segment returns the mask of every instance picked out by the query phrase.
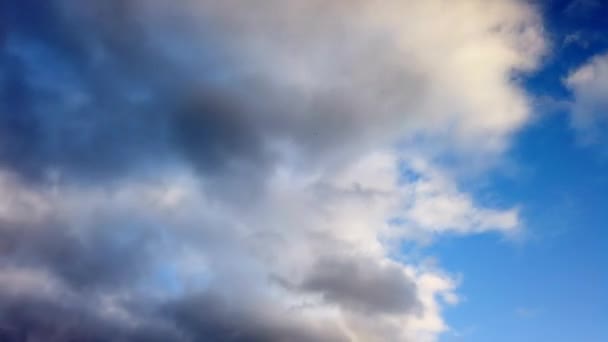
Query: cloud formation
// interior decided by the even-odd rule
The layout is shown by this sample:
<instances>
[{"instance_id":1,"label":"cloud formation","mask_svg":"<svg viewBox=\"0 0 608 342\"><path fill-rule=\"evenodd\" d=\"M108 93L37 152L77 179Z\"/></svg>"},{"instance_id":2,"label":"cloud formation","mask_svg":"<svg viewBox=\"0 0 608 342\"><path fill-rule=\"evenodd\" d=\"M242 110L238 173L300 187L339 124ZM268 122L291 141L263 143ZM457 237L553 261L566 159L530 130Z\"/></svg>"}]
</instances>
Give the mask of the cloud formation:
<instances>
[{"instance_id":1,"label":"cloud formation","mask_svg":"<svg viewBox=\"0 0 608 342\"><path fill-rule=\"evenodd\" d=\"M441 318L441 306L457 302L455 281L439 269L400 259L398 244L405 239L426 240L440 233L510 232L520 227L517 209L481 207L433 158L446 153L472 158L499 154L530 115L527 97L517 84L517 74L534 68L544 49L541 24L533 8L519 1L239 1L90 1L60 0L44 2L23 0L4 2L5 24L0 29L0 186L0 252L2 256L0 282L0 336L4 339L166 341L434 341L447 327Z\"/></svg>"},{"instance_id":2,"label":"cloud formation","mask_svg":"<svg viewBox=\"0 0 608 342\"><path fill-rule=\"evenodd\" d=\"M605 139L602 135L603 128L608 124L608 101L605 96L608 86L608 54L596 56L570 73L564 81L565 85L573 92L573 98L571 114L571 124L578 134L583 143L595 143L603 141Z\"/></svg>"}]
</instances>

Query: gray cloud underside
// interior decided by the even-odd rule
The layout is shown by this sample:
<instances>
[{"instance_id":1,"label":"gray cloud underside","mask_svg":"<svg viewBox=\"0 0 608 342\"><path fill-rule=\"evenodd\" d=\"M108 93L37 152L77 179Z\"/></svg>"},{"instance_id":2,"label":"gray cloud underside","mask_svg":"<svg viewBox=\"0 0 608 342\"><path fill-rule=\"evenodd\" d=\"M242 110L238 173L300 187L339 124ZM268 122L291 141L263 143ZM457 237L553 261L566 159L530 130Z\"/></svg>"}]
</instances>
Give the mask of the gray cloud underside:
<instances>
[{"instance_id":1,"label":"gray cloud underside","mask_svg":"<svg viewBox=\"0 0 608 342\"><path fill-rule=\"evenodd\" d=\"M4 341L112 341L266 341L292 341L297 342L320 341L347 341L346 337L335 334L335 326L317 330L313 327L305 327L290 321L289 317L283 317L280 322L265 320L263 312L248 313L227 307L222 299L209 294L181 298L180 301L159 304L155 309L139 308L135 302L132 312L138 315L142 322L131 325L113 318L103 317L96 312L96 306L101 304L94 298L37 298L36 294L24 296L2 295L2 323L0 327L0 337Z\"/></svg>"},{"instance_id":2,"label":"gray cloud underside","mask_svg":"<svg viewBox=\"0 0 608 342\"><path fill-rule=\"evenodd\" d=\"M105 222L101 218L94 228L68 227L63 223L46 222L40 226L21 226L5 222L0 223L1 240L0 251L3 273L0 277L0 336L3 341L41 340L50 341L306 341L348 341L336 326L308 326L297 319L298 313L294 311L294 317L272 317L273 308L248 302L239 303L238 297L203 289L186 293L178 297L161 299L139 294L135 288L151 281L150 274L154 274L153 267L171 254L157 229L143 223L116 219ZM125 233L126 225L131 225Z\"/></svg>"}]
</instances>

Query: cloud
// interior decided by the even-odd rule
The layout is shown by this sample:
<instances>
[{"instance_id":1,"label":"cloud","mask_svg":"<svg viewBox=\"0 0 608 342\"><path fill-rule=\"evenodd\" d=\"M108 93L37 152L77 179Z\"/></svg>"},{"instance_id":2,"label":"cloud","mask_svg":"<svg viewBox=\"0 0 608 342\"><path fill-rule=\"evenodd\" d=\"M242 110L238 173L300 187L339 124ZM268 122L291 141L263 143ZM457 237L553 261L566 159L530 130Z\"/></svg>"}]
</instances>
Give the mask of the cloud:
<instances>
[{"instance_id":1,"label":"cloud","mask_svg":"<svg viewBox=\"0 0 608 342\"><path fill-rule=\"evenodd\" d=\"M572 126L578 133L580 138L583 143L595 143L603 141L603 129L608 122L608 102L603 94L608 90L608 55L598 55L593 58L569 74L564 81L565 85L573 92L573 101L571 107L571 122Z\"/></svg>"},{"instance_id":2,"label":"cloud","mask_svg":"<svg viewBox=\"0 0 608 342\"><path fill-rule=\"evenodd\" d=\"M414 282L408 278L401 268L394 265L378 265L372 260L358 260L354 257L342 259L333 257L319 260L311 272L310 276L299 286L304 290L320 293L325 301L339 303L355 310L370 314L381 314L385 312L406 312L414 310L418 305L416 298L417 294Z\"/></svg>"},{"instance_id":3,"label":"cloud","mask_svg":"<svg viewBox=\"0 0 608 342\"><path fill-rule=\"evenodd\" d=\"M235 126L217 126L225 135L198 134L207 150L197 154L195 161L211 164L223 164L204 155L221 153L222 149L246 148L240 155L258 155L278 144L290 146L305 159L317 159L340 150L359 151L359 147L390 142L405 131L417 128L427 134L444 136L465 146L479 148L478 140L489 150L503 148L506 137L524 123L528 115L525 95L509 80L513 72L533 67L543 47L538 21L533 12L521 4L470 2L445 11L438 2L407 5L395 0L385 4L307 2L293 7L278 1L255 7L234 1L218 4L207 2L188 2L178 7L163 1L79 4L68 1L54 2L35 28L21 29L29 12L27 4L13 5L16 32L9 32L5 48L7 56L6 94L13 94L4 103L13 118L5 117L2 124L7 147L2 158L33 172L50 166L92 174L124 169L125 164L140 165L145 156L161 157L168 142L158 137L177 135L176 143L184 141L179 136L191 134L178 123L190 117L171 113L199 113L200 117L230 118ZM461 29L429 29L424 20L414 20L426 16L456 26L466 23ZM229 134L232 139L250 139L245 143L221 139ZM405 21L398 13L406 12L411 18ZM54 116L42 114L52 109ZM88 151L96 151L91 161ZM126 19L132 16L141 18L136 21ZM257 135L261 141L250 141Z\"/></svg>"},{"instance_id":4,"label":"cloud","mask_svg":"<svg viewBox=\"0 0 608 342\"><path fill-rule=\"evenodd\" d=\"M564 12L569 15L574 16L580 16L585 14L596 9L601 6L601 2L596 0L573 0L565 7Z\"/></svg>"},{"instance_id":5,"label":"cloud","mask_svg":"<svg viewBox=\"0 0 608 342\"><path fill-rule=\"evenodd\" d=\"M584 49L588 48L592 40L592 38L585 34L581 31L575 31L577 32L570 33L564 36L563 43L563 47L567 47L574 46L579 47Z\"/></svg>"},{"instance_id":6,"label":"cloud","mask_svg":"<svg viewBox=\"0 0 608 342\"><path fill-rule=\"evenodd\" d=\"M2 257L0 283L0 336L7 340L46 338L59 341L64 339L214 341L434 341L448 328L440 314L444 305L457 303L456 282L440 270L399 259L397 246L405 239L427 240L441 233L511 232L520 226L517 209L488 208L478 203L434 157L447 154L480 159L498 155L508 146L510 136L526 123L530 114L529 102L516 77L534 68L544 49L541 21L531 6L515 1L418 2L316 1L299 2L185 1L178 5L169 1L49 1L41 11L33 0L7 2L0 51L0 229Z\"/></svg>"},{"instance_id":7,"label":"cloud","mask_svg":"<svg viewBox=\"0 0 608 342\"><path fill-rule=\"evenodd\" d=\"M308 207L308 198L277 198L278 194L261 197L255 207L232 202L218 203L213 195L200 191L197 180L186 175L167 175L165 179L138 183L131 181L112 187L83 187L58 183L42 190L38 184L29 185L7 176L5 184L21 197L36 194L38 200L19 203L26 210L7 212L2 218L3 286L0 291L4 296L7 338L18 339L18 333L34 338L38 336L57 336L57 340L93 335L108 338L144 339L152 330L159 339L210 340L294 340L298 341L349 340L355 335L379 340L390 334L400 340L412 334L444 329L439 323L403 331L398 327L412 320L419 322L438 320L435 296L453 290L448 279L439 280L442 287L419 287L427 277L436 277L435 271L406 267L383 256L378 241L363 239L373 235L373 225L365 236L340 237L349 227L340 225L343 218ZM359 323L371 313L383 315L372 322ZM82 315L84 323L74 326L64 323ZM309 216L310 224L288 225L305 216ZM282 215L272 212L281 200L286 213ZM42 209L37 220L30 220L27 213ZM328 254L330 250L351 253L340 257ZM294 286L277 283L272 279L285 279ZM59 313L46 317L55 305ZM293 266L301 267L306 272L294 272ZM325 225L317 224L328 219Z\"/></svg>"},{"instance_id":8,"label":"cloud","mask_svg":"<svg viewBox=\"0 0 608 342\"><path fill-rule=\"evenodd\" d=\"M454 181L443 171L420 160L413 160L410 164L409 172L418 177L407 186L403 197L404 209L396 222L401 226L405 225L410 232L416 232L415 227L424 232L453 232L461 234L496 230L508 233L516 233L521 224L517 208L501 209L482 207L476 204L472 196L459 190Z\"/></svg>"}]
</instances>

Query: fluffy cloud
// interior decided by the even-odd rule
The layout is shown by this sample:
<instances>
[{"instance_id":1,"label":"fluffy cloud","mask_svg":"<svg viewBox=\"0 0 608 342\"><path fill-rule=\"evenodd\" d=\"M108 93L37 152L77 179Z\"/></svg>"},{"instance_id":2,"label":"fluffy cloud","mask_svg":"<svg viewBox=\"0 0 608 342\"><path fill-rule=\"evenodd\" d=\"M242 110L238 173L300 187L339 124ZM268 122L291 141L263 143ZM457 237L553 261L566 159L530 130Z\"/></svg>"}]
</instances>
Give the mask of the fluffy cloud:
<instances>
[{"instance_id":1,"label":"fluffy cloud","mask_svg":"<svg viewBox=\"0 0 608 342\"><path fill-rule=\"evenodd\" d=\"M589 143L603 141L602 130L608 122L608 101L605 96L608 86L608 55L598 55L572 72L564 81L566 85L573 93L574 99L572 104L571 119L573 128L578 132L582 142Z\"/></svg>"},{"instance_id":2,"label":"fluffy cloud","mask_svg":"<svg viewBox=\"0 0 608 342\"><path fill-rule=\"evenodd\" d=\"M0 338L12 340L45 338L60 341L64 339L214 341L432 341L447 328L441 317L442 305L456 303L455 281L439 269L404 261L396 248L403 239L426 240L440 233L514 232L519 226L517 209L481 207L433 158L446 153L473 158L499 154L529 116L528 100L517 84L517 74L534 68L544 46L538 17L529 5L515 1L222 1L104 1L57 0L44 3L24 0L7 3L2 38L0 121L0 252L2 256L0 283Z\"/></svg>"},{"instance_id":3,"label":"fluffy cloud","mask_svg":"<svg viewBox=\"0 0 608 342\"><path fill-rule=\"evenodd\" d=\"M404 265L389 259L377 238L378 229L372 225L351 230L347 225L353 212L342 211L342 202L359 201L359 194L334 194L340 197L328 202L315 186L297 189L307 193L302 196L286 189L258 198L257 203L218 202L216 197L201 190L196 179L186 175L168 175L154 181L87 188L58 183L42 188L21 183L7 174L3 181L19 197L37 199L18 203L25 210L8 212L1 217L4 267L3 282L7 338L18 338L17 333L23 329L33 338L40 336L75 337L97 334L103 338L146 339L151 330L166 338L190 340L291 340L302 341L367 339L378 340L391 336L396 339L408 339L441 331L444 327L439 316L438 296L451 296L454 285L437 271ZM34 312L51 310L55 305L62 310L55 315L40 317ZM370 224L383 225L372 216L367 217L357 216ZM428 277L443 285L436 288L425 285ZM83 325L75 326L68 322L83 315ZM40 213L34 221L28 216L36 211Z\"/></svg>"}]
</instances>

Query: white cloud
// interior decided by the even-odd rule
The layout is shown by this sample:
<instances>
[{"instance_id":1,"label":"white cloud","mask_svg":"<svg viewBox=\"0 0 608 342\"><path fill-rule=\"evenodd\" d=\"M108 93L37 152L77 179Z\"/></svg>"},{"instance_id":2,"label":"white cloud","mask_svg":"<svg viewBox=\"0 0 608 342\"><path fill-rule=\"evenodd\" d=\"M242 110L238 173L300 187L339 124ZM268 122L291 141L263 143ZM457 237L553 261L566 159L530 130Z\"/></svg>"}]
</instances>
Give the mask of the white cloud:
<instances>
[{"instance_id":1,"label":"white cloud","mask_svg":"<svg viewBox=\"0 0 608 342\"><path fill-rule=\"evenodd\" d=\"M184 94L166 94L168 88L188 89L194 98L210 96L222 105L199 108L181 118L187 127L186 149L167 159L176 164L140 176L137 172L109 183L72 182L59 177L51 186L32 184L0 174L0 219L18 224L20 231L0 231L19 240L23 231L39 229L40 221L53 222L46 229L66 240L58 244L78 245L72 252L97 268L108 257L107 274L90 274L94 267L57 263L56 246L44 244L48 234L27 231L24 250L41 255L41 267L56 268L68 291L78 291L79 281L105 288L111 299L127 292L129 299L173 299L208 291L229 298L241 318L264 313L263 328L323 331L327 326L353 341L436 341L448 328L442 316L442 306L457 303L456 281L439 270L393 260L396 245L405 239L423 241L442 233L470 234L490 231L513 232L521 225L517 209L486 208L458 186L458 182L434 163L434 150L473 157L501 154L511 137L531 116L527 97L516 81L517 74L534 68L544 49L540 19L532 7L520 1L292 1L189 1L178 7L172 0L130 2L139 12L151 53L176 64L169 76L154 68L162 85L150 93L178 102ZM413 297L410 303L388 309L376 304L374 284L401 292L382 295ZM80 4L66 0L72 14L85 19L105 2ZM333 281L353 281L351 296L332 293ZM129 312L129 308L113 301L105 307L112 312ZM392 148L397 141L411 141L422 138L405 149ZM342 270L345 279L314 277ZM403 180L403 164L418 177ZM113 32L105 21L99 24L103 33ZM151 124L152 137L166 137ZM360 301L351 297L366 291L368 295ZM153 102L141 110L163 106ZM138 267L124 274L130 262ZM132 242L142 249L133 254ZM234 105L231 112L217 109ZM119 271L114 256L121 256ZM406 151L420 149L416 157ZM365 313L373 307L373 320Z\"/></svg>"},{"instance_id":2,"label":"white cloud","mask_svg":"<svg viewBox=\"0 0 608 342\"><path fill-rule=\"evenodd\" d=\"M107 221L124 228L142 223L148 225L147 232L153 236L157 257L151 260L150 270L172 269L171 279L163 281L146 276L136 281L141 284L129 291L131 298L140 298L152 295L166 297L212 289L260 310L270 317L290 314L294 321L304 325L331 322L342 327L342 331L354 340L382 341L388 338L407 341L432 341L448 328L441 315L443 304L456 304L455 281L441 272L418 265L396 262L388 257L394 253L391 242L406 238L415 239L444 232L471 233L487 230L511 229L518 215L475 207L468 195L459 192L453 184L427 165L416 170L424 176L415 181L402 183L400 179L398 158L392 152L378 152L365 157L334 172L305 177L280 171L270 178L268 190L249 203L220 200L203 188L194 175L184 170L160 175L143 182L130 181L111 187L79 187L59 182L47 188L34 188L14 180L11 184L11 194L25 194L38 200L25 203L19 210L5 208L14 222L27 222L30 212L45 208L38 221L55 221L74 228L84 241L95 236L99 222ZM318 273L315 264L325 258L351 260L369 260L365 267L392 268L415 286L413 294L403 293L419 302L420 307L412 311L378 313L371 322L367 314L353 309L350 304L322 301L313 293L279 284L269 285L269 279L285 279L295 286ZM112 302L112 309L130 318L133 314L119 302ZM400 215L409 221L398 227L390 226L387 220ZM121 230L109 231L112 241L120 241ZM109 299L122 294L123 288L105 294ZM363 282L359 291L374 291ZM496 217L509 216L507 221L492 220ZM174 290L167 290L167 281L174 283ZM423 206L430 206L434 210L421 212ZM400 293L385 293L398 298ZM413 208L406 204L414 201Z\"/></svg>"},{"instance_id":3,"label":"white cloud","mask_svg":"<svg viewBox=\"0 0 608 342\"><path fill-rule=\"evenodd\" d=\"M608 100L605 95L608 91L608 54L596 56L569 74L567 78L564 80L565 84L573 93L574 98L571 110L571 120L573 128L577 131L582 142L587 143L602 141L603 136L603 131L608 123Z\"/></svg>"},{"instance_id":4,"label":"white cloud","mask_svg":"<svg viewBox=\"0 0 608 342\"><path fill-rule=\"evenodd\" d=\"M520 226L519 214L517 209L500 210L481 207L475 203L472 196L459 190L454 181L445 173L431 167L420 161L415 161L412 165L412 171L420 175L410 186L405 197L405 209L402 218L406 227L414 231L413 226L423 231L439 233L448 232L454 232L459 234L476 233L495 230L513 234Z\"/></svg>"},{"instance_id":5,"label":"white cloud","mask_svg":"<svg viewBox=\"0 0 608 342\"><path fill-rule=\"evenodd\" d=\"M43 217L47 215L50 209L39 193L18 186L18 180L14 174L0 170L0 186L3 190L0 194L0 221L11 223L16 222L22 223L22 221L27 222L35 222L40 221Z\"/></svg>"},{"instance_id":6,"label":"white cloud","mask_svg":"<svg viewBox=\"0 0 608 342\"><path fill-rule=\"evenodd\" d=\"M178 6L165 0L135 1L131 7L139 9L144 32L150 36L153 52L176 64L186 80L203 85L201 91L216 87L245 104L262 131L272 143L287 140L297 151L320 158L338 149L358 153L363 147L389 143L402 136L423 134L452 149L460 148L469 153L502 151L507 145L510 135L526 123L530 115L529 100L517 81L518 74L535 68L545 49L541 20L534 8L522 1L493 1L471 0L454 3L442 0L418 1L346 1L342 0L289 2L273 0L262 3L236 0L222 1L187 1ZM96 13L95 6L103 8L103 3L83 8L84 13ZM65 0L72 10L80 8L73 0ZM181 21L176 29L175 17Z\"/></svg>"}]
</instances>

